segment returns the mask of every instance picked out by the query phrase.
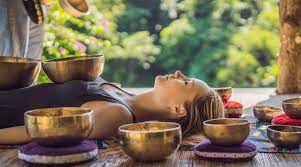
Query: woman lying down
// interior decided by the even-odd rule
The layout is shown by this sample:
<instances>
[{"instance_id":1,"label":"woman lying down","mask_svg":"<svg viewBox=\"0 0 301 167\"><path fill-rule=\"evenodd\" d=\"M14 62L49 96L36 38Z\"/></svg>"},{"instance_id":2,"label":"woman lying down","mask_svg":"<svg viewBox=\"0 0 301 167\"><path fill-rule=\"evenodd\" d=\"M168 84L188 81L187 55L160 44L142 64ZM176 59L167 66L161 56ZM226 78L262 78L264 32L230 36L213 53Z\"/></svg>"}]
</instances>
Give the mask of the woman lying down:
<instances>
[{"instance_id":1,"label":"woman lying down","mask_svg":"<svg viewBox=\"0 0 301 167\"><path fill-rule=\"evenodd\" d=\"M82 107L94 109L95 119L95 124L89 139L105 139L116 136L120 125L136 122L155 120L164 121L173 121L181 124L184 137L194 134L202 132L202 122L209 119L219 118L224 117L223 104L221 99L218 94L205 83L200 80L192 78L188 78L179 71L176 71L175 74L162 76L160 75L156 77L153 89L147 92L137 95L132 95L100 78L95 81L71 81L64 84L42 84L26 88L9 91L0 92L0 144L19 144L28 142L30 139L26 132L24 125L23 115L26 111L39 108L60 107Z\"/></svg>"}]
</instances>

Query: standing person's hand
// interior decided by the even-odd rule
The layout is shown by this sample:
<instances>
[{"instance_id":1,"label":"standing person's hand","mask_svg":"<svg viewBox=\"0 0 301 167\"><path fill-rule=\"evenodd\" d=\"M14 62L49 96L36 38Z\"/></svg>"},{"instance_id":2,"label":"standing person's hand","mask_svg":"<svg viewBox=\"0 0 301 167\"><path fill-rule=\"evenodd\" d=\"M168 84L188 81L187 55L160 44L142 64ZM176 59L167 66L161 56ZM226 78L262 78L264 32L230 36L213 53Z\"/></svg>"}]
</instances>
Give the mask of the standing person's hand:
<instances>
[{"instance_id":1,"label":"standing person's hand","mask_svg":"<svg viewBox=\"0 0 301 167\"><path fill-rule=\"evenodd\" d=\"M53 1L53 0L40 0L40 3L43 5L49 5L54 2Z\"/></svg>"}]
</instances>

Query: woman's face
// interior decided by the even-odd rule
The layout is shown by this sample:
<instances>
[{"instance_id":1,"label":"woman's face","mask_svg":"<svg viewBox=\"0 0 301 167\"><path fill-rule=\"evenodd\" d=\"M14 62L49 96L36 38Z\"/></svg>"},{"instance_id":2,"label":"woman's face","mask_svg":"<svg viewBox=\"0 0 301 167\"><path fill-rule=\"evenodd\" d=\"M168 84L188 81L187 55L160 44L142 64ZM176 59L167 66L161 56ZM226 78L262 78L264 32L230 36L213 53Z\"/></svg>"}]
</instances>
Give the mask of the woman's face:
<instances>
[{"instance_id":1,"label":"woman's face","mask_svg":"<svg viewBox=\"0 0 301 167\"><path fill-rule=\"evenodd\" d=\"M167 75L162 76L162 75L157 76L155 80L154 89L155 94L157 99L161 102L168 105L181 105L185 103L186 102L192 102L195 97L198 96L204 96L208 93L210 88L209 87L206 83L200 80L192 78L188 78L179 71L177 71L173 74Z\"/></svg>"}]
</instances>

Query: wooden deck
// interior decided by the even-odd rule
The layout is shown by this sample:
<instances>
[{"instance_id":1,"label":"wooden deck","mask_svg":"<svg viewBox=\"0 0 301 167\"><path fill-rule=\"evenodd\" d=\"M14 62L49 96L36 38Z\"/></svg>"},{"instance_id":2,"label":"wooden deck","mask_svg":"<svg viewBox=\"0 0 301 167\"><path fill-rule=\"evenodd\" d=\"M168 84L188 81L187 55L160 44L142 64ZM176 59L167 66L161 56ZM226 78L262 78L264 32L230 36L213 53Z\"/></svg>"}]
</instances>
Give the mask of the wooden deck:
<instances>
[{"instance_id":1,"label":"wooden deck","mask_svg":"<svg viewBox=\"0 0 301 167\"><path fill-rule=\"evenodd\" d=\"M193 153L192 151L179 151L175 154L165 161L153 163L144 163L136 162L122 153L113 153L109 151L100 150L98 157L92 161L80 164L75 166L90 166L94 167L103 166L107 167L122 166L158 166L162 167L164 166L169 167L204 166L256 166L261 167L265 166L282 167L301 167L301 154L293 154L271 153L258 153L255 158L251 161L245 162L229 163L215 162L207 161L198 159ZM266 104L281 107L281 101L284 99L301 96L299 94L289 95L276 95L273 88L259 88L247 89L243 89L234 89L232 99L240 102L244 105L245 109L245 114L252 114L251 112L252 106L262 104ZM0 167L26 166L30 166L17 158L17 149L0 149ZM141 93L147 89L127 89L134 93Z\"/></svg>"}]
</instances>

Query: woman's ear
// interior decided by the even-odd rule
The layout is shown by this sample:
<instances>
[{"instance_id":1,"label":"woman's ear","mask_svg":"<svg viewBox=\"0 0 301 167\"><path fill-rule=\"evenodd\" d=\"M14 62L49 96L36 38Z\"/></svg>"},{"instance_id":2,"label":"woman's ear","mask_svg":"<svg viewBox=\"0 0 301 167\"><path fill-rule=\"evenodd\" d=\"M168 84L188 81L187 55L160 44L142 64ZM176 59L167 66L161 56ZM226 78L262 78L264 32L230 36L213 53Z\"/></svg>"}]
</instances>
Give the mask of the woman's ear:
<instances>
[{"instance_id":1,"label":"woman's ear","mask_svg":"<svg viewBox=\"0 0 301 167\"><path fill-rule=\"evenodd\" d=\"M181 105L173 105L169 107L173 115L177 117L178 118L180 118L186 116L187 112L183 104Z\"/></svg>"}]
</instances>

